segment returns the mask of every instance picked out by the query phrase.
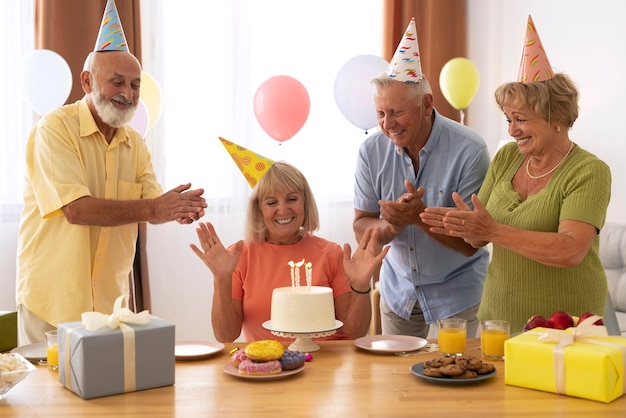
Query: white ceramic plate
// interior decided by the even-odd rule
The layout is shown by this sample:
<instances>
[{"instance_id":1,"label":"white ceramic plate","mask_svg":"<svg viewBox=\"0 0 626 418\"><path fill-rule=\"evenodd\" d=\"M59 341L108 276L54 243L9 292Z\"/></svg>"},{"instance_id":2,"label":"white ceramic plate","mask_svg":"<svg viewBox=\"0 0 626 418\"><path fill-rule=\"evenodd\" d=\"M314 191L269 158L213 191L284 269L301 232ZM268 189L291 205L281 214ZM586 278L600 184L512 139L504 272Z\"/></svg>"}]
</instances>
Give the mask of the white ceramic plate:
<instances>
[{"instance_id":1,"label":"white ceramic plate","mask_svg":"<svg viewBox=\"0 0 626 418\"><path fill-rule=\"evenodd\" d=\"M175 343L175 356L176 360L197 360L204 359L223 350L225 346L221 343L217 342L190 340L180 340Z\"/></svg>"},{"instance_id":2,"label":"white ceramic plate","mask_svg":"<svg viewBox=\"0 0 626 418\"><path fill-rule=\"evenodd\" d=\"M353 341L357 347L370 351L381 353L395 353L416 351L426 346L428 342L422 338L412 336L400 335L373 335L359 338Z\"/></svg>"},{"instance_id":3,"label":"white ceramic plate","mask_svg":"<svg viewBox=\"0 0 626 418\"><path fill-rule=\"evenodd\" d=\"M491 378L496 374L496 369L492 372L483 375L479 375L475 378L467 379L441 378L427 376L423 374L424 368L424 362L423 362L412 365L410 370L417 376L423 379L434 382L438 383L447 384L464 384L473 383Z\"/></svg>"},{"instance_id":4,"label":"white ceramic plate","mask_svg":"<svg viewBox=\"0 0 626 418\"><path fill-rule=\"evenodd\" d=\"M279 330L273 327L270 320L263 322L262 327L270 331L279 332L289 334L301 334L305 335L310 334L323 333L336 330L343 326L343 321L335 320L335 327L329 330L307 331L293 331Z\"/></svg>"},{"instance_id":5,"label":"white ceramic plate","mask_svg":"<svg viewBox=\"0 0 626 418\"><path fill-rule=\"evenodd\" d=\"M223 369L225 373L240 378L254 380L270 380L283 378L299 373L304 370L305 366L302 366L296 369L283 371L279 374L267 375L254 375L240 374L238 368L230 362L225 364Z\"/></svg>"},{"instance_id":6,"label":"white ceramic plate","mask_svg":"<svg viewBox=\"0 0 626 418\"><path fill-rule=\"evenodd\" d=\"M11 350L12 353L17 353L21 355L28 360L32 362L45 361L47 360L46 343L36 343L27 345L19 346Z\"/></svg>"}]
</instances>

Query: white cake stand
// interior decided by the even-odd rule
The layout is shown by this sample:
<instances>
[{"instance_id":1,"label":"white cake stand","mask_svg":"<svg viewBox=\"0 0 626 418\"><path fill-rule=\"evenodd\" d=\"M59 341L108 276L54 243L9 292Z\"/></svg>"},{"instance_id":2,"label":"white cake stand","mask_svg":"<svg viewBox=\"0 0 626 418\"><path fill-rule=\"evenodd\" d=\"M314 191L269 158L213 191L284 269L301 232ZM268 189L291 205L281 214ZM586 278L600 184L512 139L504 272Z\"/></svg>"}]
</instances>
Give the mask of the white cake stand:
<instances>
[{"instance_id":1,"label":"white cake stand","mask_svg":"<svg viewBox=\"0 0 626 418\"><path fill-rule=\"evenodd\" d=\"M311 339L330 336L336 333L336 330L342 327L343 323L339 320L335 320L335 326L333 329L314 332L298 332L282 331L274 329L271 324L271 321L268 320L261 325L268 330L274 335L287 338L295 338L295 341L287 348L292 351L299 351L304 353L309 352L318 351L321 347Z\"/></svg>"}]
</instances>

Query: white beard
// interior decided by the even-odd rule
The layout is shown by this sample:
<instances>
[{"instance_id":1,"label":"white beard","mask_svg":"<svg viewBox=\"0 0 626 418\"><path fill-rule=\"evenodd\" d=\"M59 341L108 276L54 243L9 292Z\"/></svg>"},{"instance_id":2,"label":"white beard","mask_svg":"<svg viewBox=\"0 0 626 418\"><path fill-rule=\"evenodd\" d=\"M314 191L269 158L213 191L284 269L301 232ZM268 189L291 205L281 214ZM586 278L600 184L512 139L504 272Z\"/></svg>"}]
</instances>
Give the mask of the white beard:
<instances>
[{"instance_id":1,"label":"white beard","mask_svg":"<svg viewBox=\"0 0 626 418\"><path fill-rule=\"evenodd\" d=\"M135 104L127 110L118 109L111 103L100 95L97 85L94 82L93 91L94 104L98 115L102 120L103 122L112 127L117 128L121 127L129 123L132 119L137 109L137 104ZM113 99L123 102L128 102L120 96L114 96Z\"/></svg>"}]
</instances>

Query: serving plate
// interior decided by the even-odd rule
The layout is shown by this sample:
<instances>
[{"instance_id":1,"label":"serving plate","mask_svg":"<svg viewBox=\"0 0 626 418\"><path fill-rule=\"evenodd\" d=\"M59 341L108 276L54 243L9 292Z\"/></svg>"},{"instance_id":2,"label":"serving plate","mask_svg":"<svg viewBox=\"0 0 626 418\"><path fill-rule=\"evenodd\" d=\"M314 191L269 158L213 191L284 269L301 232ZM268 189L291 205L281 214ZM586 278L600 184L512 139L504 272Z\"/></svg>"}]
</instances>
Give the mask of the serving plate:
<instances>
[{"instance_id":1,"label":"serving plate","mask_svg":"<svg viewBox=\"0 0 626 418\"><path fill-rule=\"evenodd\" d=\"M424 368L424 362L420 362L411 366L412 373L421 378L430 381L438 383L447 384L469 384L474 383L492 378L496 373L495 368L494 371L483 375L479 375L475 378L464 379L444 378L439 378L427 376L423 374Z\"/></svg>"},{"instance_id":2,"label":"serving plate","mask_svg":"<svg viewBox=\"0 0 626 418\"><path fill-rule=\"evenodd\" d=\"M19 354L28 360L35 363L41 361L47 361L46 343L34 343L36 344L31 344L19 346L11 350L11 353L17 353Z\"/></svg>"},{"instance_id":3,"label":"serving plate","mask_svg":"<svg viewBox=\"0 0 626 418\"><path fill-rule=\"evenodd\" d=\"M428 343L426 339L413 336L399 335L373 335L355 339L353 344L362 349L379 353L399 353L416 351L425 347Z\"/></svg>"},{"instance_id":4,"label":"serving plate","mask_svg":"<svg viewBox=\"0 0 626 418\"><path fill-rule=\"evenodd\" d=\"M328 332L337 330L343 326L343 322L335 319L335 323L334 327L328 330L301 331L294 331L280 330L272 326L271 320L267 321L263 322L262 327L270 331L287 334L302 335L324 334Z\"/></svg>"},{"instance_id":5,"label":"serving plate","mask_svg":"<svg viewBox=\"0 0 626 418\"><path fill-rule=\"evenodd\" d=\"M225 364L223 369L225 373L239 378L253 380L271 380L284 378L301 372L303 371L305 367L304 365L296 369L290 370L284 370L277 374L269 375L256 375L240 374L238 368L231 362Z\"/></svg>"},{"instance_id":6,"label":"serving plate","mask_svg":"<svg viewBox=\"0 0 626 418\"><path fill-rule=\"evenodd\" d=\"M180 340L175 343L175 356L176 360L198 360L207 358L214 354L223 350L225 346L221 343L217 342L193 340Z\"/></svg>"}]
</instances>

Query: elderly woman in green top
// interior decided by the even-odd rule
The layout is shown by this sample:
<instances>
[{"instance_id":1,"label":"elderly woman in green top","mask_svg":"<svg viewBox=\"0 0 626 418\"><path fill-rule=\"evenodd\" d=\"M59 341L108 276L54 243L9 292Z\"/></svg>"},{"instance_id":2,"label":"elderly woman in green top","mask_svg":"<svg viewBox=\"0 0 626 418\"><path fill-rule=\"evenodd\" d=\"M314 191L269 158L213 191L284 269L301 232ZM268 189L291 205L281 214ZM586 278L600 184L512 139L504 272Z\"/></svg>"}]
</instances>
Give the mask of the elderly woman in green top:
<instances>
[{"instance_id":1,"label":"elderly woman in green top","mask_svg":"<svg viewBox=\"0 0 626 418\"><path fill-rule=\"evenodd\" d=\"M578 90L566 74L556 74L552 78L538 82L515 82L502 85L495 92L496 101L506 117L510 134L515 140L499 150L492 161L478 196L472 196L472 209L457 195L452 196L458 208L427 208L421 219L431 226L432 232L463 238L475 248L493 243L493 252L478 314L479 319L501 319L510 321L512 332L519 331L532 315L550 316L554 311L566 311L577 317L587 311L603 315L607 296L607 283L605 273L600 261L598 233L603 226L610 197L611 175L608 166L594 155L574 143L567 134L578 116Z\"/></svg>"}]
</instances>

